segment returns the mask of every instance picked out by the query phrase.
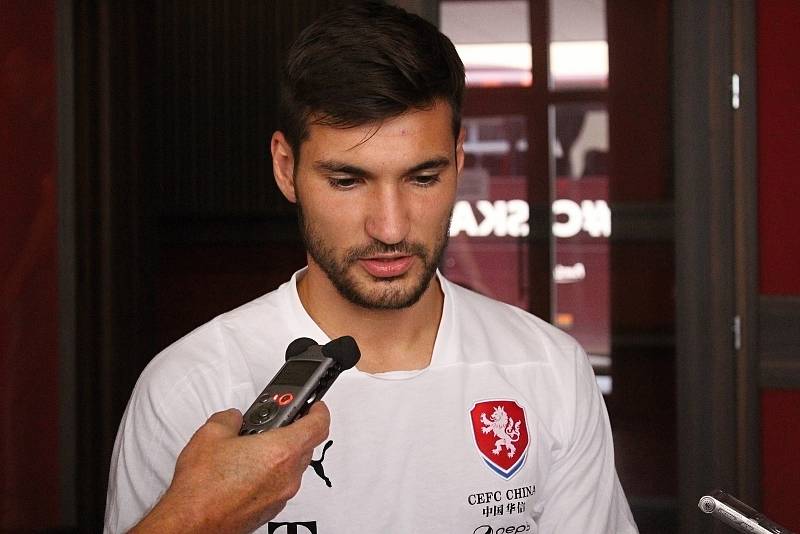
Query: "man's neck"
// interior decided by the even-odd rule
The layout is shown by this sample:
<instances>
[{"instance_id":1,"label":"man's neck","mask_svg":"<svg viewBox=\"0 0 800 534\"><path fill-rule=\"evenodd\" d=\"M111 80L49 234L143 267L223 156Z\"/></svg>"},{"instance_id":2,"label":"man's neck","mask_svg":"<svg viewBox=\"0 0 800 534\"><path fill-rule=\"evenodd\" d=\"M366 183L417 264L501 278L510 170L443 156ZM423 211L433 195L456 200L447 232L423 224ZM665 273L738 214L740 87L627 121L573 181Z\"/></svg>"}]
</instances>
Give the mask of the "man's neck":
<instances>
[{"instance_id":1,"label":"man's neck","mask_svg":"<svg viewBox=\"0 0 800 534\"><path fill-rule=\"evenodd\" d=\"M444 297L437 277L433 278L419 301L409 307L393 310L368 309L350 302L339 293L324 273L310 266L297 284L300 301L309 315L331 339L346 335L354 337L358 343L362 356L357 367L364 372L377 373L390 371L423 369L429 365L442 313Z\"/></svg>"}]
</instances>

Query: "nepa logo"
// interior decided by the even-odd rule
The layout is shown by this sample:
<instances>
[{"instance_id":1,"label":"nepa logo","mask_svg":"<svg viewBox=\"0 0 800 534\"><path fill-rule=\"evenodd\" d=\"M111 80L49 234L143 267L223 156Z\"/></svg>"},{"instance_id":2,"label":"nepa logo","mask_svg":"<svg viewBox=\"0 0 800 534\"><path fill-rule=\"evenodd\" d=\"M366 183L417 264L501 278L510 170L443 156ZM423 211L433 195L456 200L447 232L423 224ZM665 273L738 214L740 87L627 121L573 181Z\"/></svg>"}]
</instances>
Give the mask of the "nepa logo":
<instances>
[{"instance_id":1,"label":"nepa logo","mask_svg":"<svg viewBox=\"0 0 800 534\"><path fill-rule=\"evenodd\" d=\"M317 527L315 521L310 521L306 522L268 522L268 534L317 534Z\"/></svg>"},{"instance_id":2,"label":"nepa logo","mask_svg":"<svg viewBox=\"0 0 800 534\"><path fill-rule=\"evenodd\" d=\"M524 464L526 458L529 441L528 429L523 408L512 400L489 400L476 403L470 411L471 421L476 444L481 455L486 464L496 473L505 479L510 479Z\"/></svg>"}]
</instances>

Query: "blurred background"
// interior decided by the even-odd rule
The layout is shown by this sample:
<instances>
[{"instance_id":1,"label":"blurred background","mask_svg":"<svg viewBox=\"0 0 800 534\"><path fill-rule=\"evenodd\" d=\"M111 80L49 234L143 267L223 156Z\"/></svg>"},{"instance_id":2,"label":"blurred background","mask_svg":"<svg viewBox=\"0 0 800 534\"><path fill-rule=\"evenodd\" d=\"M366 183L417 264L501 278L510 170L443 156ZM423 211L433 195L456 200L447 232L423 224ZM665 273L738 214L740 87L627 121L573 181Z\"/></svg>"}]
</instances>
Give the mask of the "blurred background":
<instances>
[{"instance_id":1,"label":"blurred background","mask_svg":"<svg viewBox=\"0 0 800 534\"><path fill-rule=\"evenodd\" d=\"M395 0L434 23L454 41L467 69L465 166L442 272L462 285L532 311L576 337L588 351L612 418L618 472L642 533L730 532L697 509L700 496L722 487L792 529L800 530L800 239L796 221L800 196L800 2L785 0ZM273 184L268 143L276 124L277 78L286 49L302 28L324 11L350 3L345 0L118 0L0 0L0 532L98 532L101 528L110 453L119 420L139 372L157 352L204 321L277 287L306 261L293 210Z\"/></svg>"}]
</instances>

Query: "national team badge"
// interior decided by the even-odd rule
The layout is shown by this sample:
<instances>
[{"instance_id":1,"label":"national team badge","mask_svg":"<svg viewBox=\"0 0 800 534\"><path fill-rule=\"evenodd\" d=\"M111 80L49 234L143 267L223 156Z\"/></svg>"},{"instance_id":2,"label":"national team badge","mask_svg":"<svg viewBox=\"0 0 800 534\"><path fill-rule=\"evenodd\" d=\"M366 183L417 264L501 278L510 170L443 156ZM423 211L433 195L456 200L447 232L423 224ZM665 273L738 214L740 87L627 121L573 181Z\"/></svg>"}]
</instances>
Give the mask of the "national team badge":
<instances>
[{"instance_id":1,"label":"national team badge","mask_svg":"<svg viewBox=\"0 0 800 534\"><path fill-rule=\"evenodd\" d=\"M529 441L528 430L524 410L514 400L489 400L476 403L470 411L471 422L477 448L488 467L505 479L510 479L525 463Z\"/></svg>"}]
</instances>

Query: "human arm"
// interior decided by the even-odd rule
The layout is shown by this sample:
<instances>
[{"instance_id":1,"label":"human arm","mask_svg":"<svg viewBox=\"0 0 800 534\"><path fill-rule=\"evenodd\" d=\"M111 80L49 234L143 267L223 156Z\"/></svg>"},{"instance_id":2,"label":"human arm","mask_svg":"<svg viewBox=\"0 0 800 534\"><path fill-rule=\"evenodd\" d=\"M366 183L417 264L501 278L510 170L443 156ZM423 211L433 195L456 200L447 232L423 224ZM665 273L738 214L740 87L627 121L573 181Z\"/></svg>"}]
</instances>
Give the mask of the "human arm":
<instances>
[{"instance_id":1,"label":"human arm","mask_svg":"<svg viewBox=\"0 0 800 534\"><path fill-rule=\"evenodd\" d=\"M156 505L129 534L203 532L236 533L249 532L256 529L282 510L288 500L296 494L300 486L300 480L311 459L313 448L327 437L330 419L327 407L321 402L316 402L307 415L288 426L256 435L238 436L242 415L235 409L215 413L194 435L178 457L171 485Z\"/></svg>"},{"instance_id":2,"label":"human arm","mask_svg":"<svg viewBox=\"0 0 800 534\"><path fill-rule=\"evenodd\" d=\"M569 532L579 532L587 534L603 534L611 532L618 534L635 534L637 530L615 469L613 441L607 411L593 372L586 356L580 348L575 349L572 379L563 383L563 404L570 407L566 436L541 491L544 501L538 524L542 534Z\"/></svg>"}]
</instances>

